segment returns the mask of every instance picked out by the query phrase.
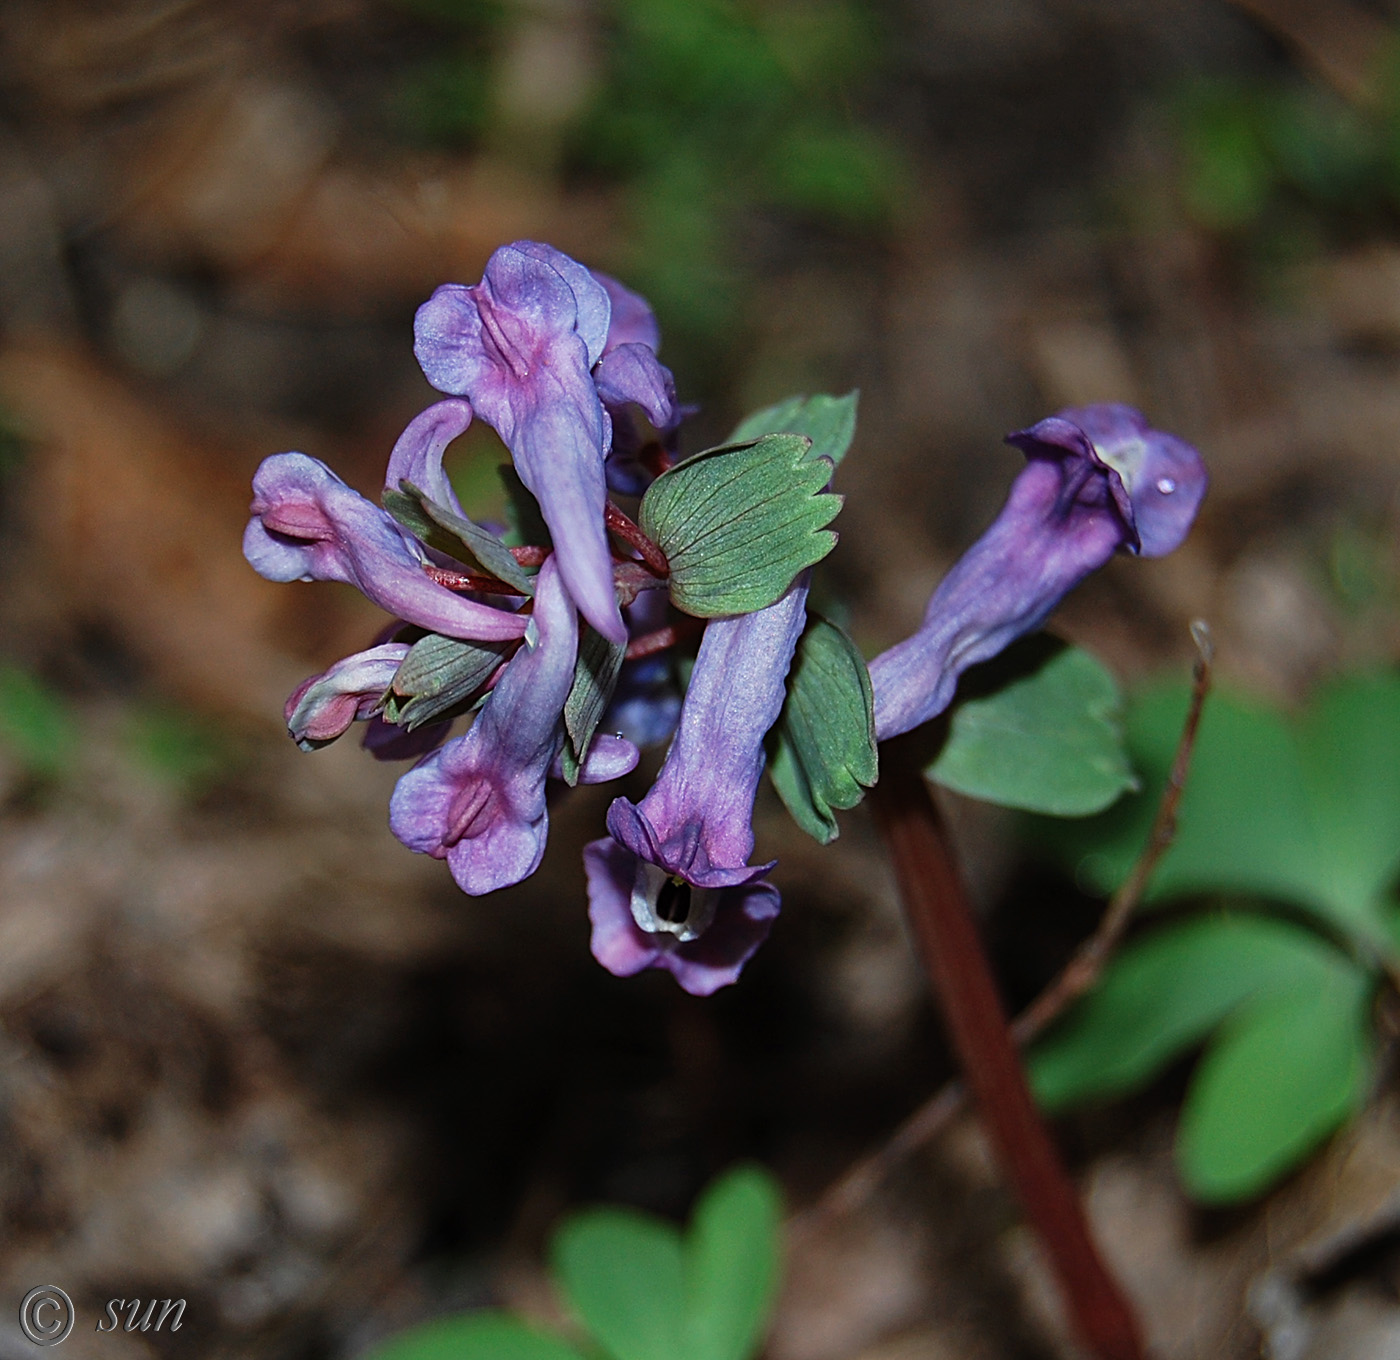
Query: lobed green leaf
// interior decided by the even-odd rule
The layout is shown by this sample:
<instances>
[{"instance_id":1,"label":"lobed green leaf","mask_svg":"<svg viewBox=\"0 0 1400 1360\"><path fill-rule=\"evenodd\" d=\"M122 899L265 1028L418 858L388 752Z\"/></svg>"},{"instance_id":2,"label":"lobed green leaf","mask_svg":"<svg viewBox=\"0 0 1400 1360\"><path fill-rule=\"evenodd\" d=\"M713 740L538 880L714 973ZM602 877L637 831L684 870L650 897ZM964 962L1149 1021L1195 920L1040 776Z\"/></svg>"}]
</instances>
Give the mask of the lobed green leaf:
<instances>
[{"instance_id":1,"label":"lobed green leaf","mask_svg":"<svg viewBox=\"0 0 1400 1360\"><path fill-rule=\"evenodd\" d=\"M1357 969L1335 969L1259 999L1230 1017L1196 1068L1181 1116L1176 1157L1185 1183L1196 1199L1226 1204L1255 1196L1298 1163L1360 1108L1366 1097L1372 1069L1369 1005L1374 983Z\"/></svg>"},{"instance_id":2,"label":"lobed green leaf","mask_svg":"<svg viewBox=\"0 0 1400 1360\"><path fill-rule=\"evenodd\" d=\"M578 1352L560 1339L532 1328L518 1319L491 1310L440 1319L400 1334L370 1352L365 1360L583 1360Z\"/></svg>"},{"instance_id":3,"label":"lobed green leaf","mask_svg":"<svg viewBox=\"0 0 1400 1360\"><path fill-rule=\"evenodd\" d=\"M936 782L965 795L1001 805L1063 817L1079 817L1100 811L1138 784L1124 748L1120 694L1113 676L1087 652L1041 634L1019 641L995 659L967 670L950 711L948 737L926 773Z\"/></svg>"},{"instance_id":4,"label":"lobed green leaf","mask_svg":"<svg viewBox=\"0 0 1400 1360\"><path fill-rule=\"evenodd\" d=\"M1309 929L1273 917L1240 914L1199 917L1157 930L1127 948L1110 963L1095 989L1032 1049L1027 1071L1038 1100L1053 1111L1090 1098L1124 1094L1144 1084L1165 1064L1200 1043L1238 1008L1256 1000L1366 977L1352 961Z\"/></svg>"},{"instance_id":5,"label":"lobed green leaf","mask_svg":"<svg viewBox=\"0 0 1400 1360\"><path fill-rule=\"evenodd\" d=\"M825 491L833 466L831 459L811 456L811 441L803 435L772 434L751 443L706 451L667 470L647 490L640 505L640 527L662 548L672 568L669 584L672 602L683 611L702 618L749 613L775 602L801 571L824 558L837 541L835 533L825 528L839 511L842 498Z\"/></svg>"},{"instance_id":6,"label":"lobed green leaf","mask_svg":"<svg viewBox=\"0 0 1400 1360\"><path fill-rule=\"evenodd\" d=\"M584 1325L614 1360L682 1360L686 1355L686 1269L680 1233L672 1226L648 1215L624 1209L598 1209L580 1214L567 1221L554 1238L552 1255L555 1281Z\"/></svg>"},{"instance_id":7,"label":"lobed green leaf","mask_svg":"<svg viewBox=\"0 0 1400 1360\"><path fill-rule=\"evenodd\" d=\"M761 1167L738 1167L711 1184L695 1209L685 1243L687 1298L687 1360L746 1360L756 1353L767 1326L779 1278L778 1244L781 1221L781 1201L774 1181Z\"/></svg>"}]
</instances>

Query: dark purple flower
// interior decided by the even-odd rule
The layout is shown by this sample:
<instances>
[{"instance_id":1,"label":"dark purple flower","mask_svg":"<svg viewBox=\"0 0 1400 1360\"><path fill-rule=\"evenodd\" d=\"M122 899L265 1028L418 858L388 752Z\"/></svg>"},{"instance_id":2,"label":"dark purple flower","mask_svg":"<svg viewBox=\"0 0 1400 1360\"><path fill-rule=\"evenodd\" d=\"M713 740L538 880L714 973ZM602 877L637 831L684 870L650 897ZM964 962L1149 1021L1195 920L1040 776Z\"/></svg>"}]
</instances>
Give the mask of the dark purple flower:
<instances>
[{"instance_id":1,"label":"dark purple flower","mask_svg":"<svg viewBox=\"0 0 1400 1360\"><path fill-rule=\"evenodd\" d=\"M782 710L785 677L805 620L808 573L803 572L779 601L754 613L709 621L683 705L678 731L654 785L638 806L621 797L610 806L607 821L612 839L592 843L586 851L594 956L613 973L626 976L655 965L670 970L684 989L703 996L733 981L767 934L780 906L777 890L760 879L773 865L750 865L753 802L764 762L763 738Z\"/></svg>"},{"instance_id":2,"label":"dark purple flower","mask_svg":"<svg viewBox=\"0 0 1400 1360\"><path fill-rule=\"evenodd\" d=\"M272 581L331 580L352 584L379 606L409 622L451 637L479 641L502 640L523 636L527 618L462 597L429 579L423 569L426 560L421 546L384 512L350 488L322 463L301 453L284 453L264 459L253 479L252 517L243 537L244 556L259 574Z\"/></svg>"},{"instance_id":3,"label":"dark purple flower","mask_svg":"<svg viewBox=\"0 0 1400 1360\"><path fill-rule=\"evenodd\" d=\"M1172 551L1184 539L1207 487L1207 473L1196 449L1173 436L1150 429L1141 413L1120 404L1069 409L1008 437L1030 460L1016 479L1001 514L976 544L955 564L932 596L918 631L871 662L877 736L882 740L906 732L938 715L952 699L959 676L967 667L996 655L1014 639L1040 626L1067 592L1120 551L1156 556Z\"/></svg>"},{"instance_id":4,"label":"dark purple flower","mask_svg":"<svg viewBox=\"0 0 1400 1360\"><path fill-rule=\"evenodd\" d=\"M325 672L305 680L287 700L284 711L289 733L303 750L313 750L339 737L357 720L368 720L381 701L409 648L408 644L386 643L342 659Z\"/></svg>"},{"instance_id":5,"label":"dark purple flower","mask_svg":"<svg viewBox=\"0 0 1400 1360\"><path fill-rule=\"evenodd\" d=\"M603 288L609 297L610 313L603 351L604 356L620 346L636 343L644 345L654 353L660 353L660 329L651 307L643 297L610 276L597 271L591 271L593 277Z\"/></svg>"},{"instance_id":6,"label":"dark purple flower","mask_svg":"<svg viewBox=\"0 0 1400 1360\"><path fill-rule=\"evenodd\" d=\"M387 721L381 716L373 716L366 724L361 743L363 749L380 761L393 761L416 760L441 746L452 728L452 720L425 723L411 730Z\"/></svg>"},{"instance_id":7,"label":"dark purple flower","mask_svg":"<svg viewBox=\"0 0 1400 1360\"><path fill-rule=\"evenodd\" d=\"M542 856L548 832L544 782L562 741L561 713L573 681L578 633L577 617L552 554L539 571L531 627L520 650L511 658L469 732L432 754L399 780L390 803L390 826L396 836L411 849L446 859L456 882L468 894L481 895L518 882L533 873Z\"/></svg>"},{"instance_id":8,"label":"dark purple flower","mask_svg":"<svg viewBox=\"0 0 1400 1360\"><path fill-rule=\"evenodd\" d=\"M479 286L444 285L419 309L415 322L415 351L429 381L440 390L468 398L477 415L495 428L510 450L522 482L535 495L552 536L562 578L579 611L601 634L618 643L627 636L617 603L604 517L606 494L604 467L608 436L605 414L591 371L602 356L610 313L608 293L583 266L547 246L519 241L493 253Z\"/></svg>"}]
</instances>

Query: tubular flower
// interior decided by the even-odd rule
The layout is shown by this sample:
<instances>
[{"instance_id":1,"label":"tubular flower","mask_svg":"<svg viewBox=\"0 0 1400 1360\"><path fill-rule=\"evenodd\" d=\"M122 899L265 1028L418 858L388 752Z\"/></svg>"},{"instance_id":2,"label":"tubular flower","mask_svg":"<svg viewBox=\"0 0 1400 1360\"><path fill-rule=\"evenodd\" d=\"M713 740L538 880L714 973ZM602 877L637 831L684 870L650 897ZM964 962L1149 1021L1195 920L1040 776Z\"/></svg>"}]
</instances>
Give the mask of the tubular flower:
<instances>
[{"instance_id":1,"label":"tubular flower","mask_svg":"<svg viewBox=\"0 0 1400 1360\"><path fill-rule=\"evenodd\" d=\"M604 359L612 305L607 288L584 267L550 246L522 241L495 251L478 286L444 285L419 309L415 322L415 351L428 380L440 390L467 397L477 415L498 431L511 453L522 481L536 497L551 534L565 585L583 616L611 642L625 643L626 631L616 600L604 515L606 492L604 464L610 441L610 421L593 372L598 365L611 402L634 402L667 419L669 374L657 362L652 348L630 336L650 333L631 315L621 332L629 337Z\"/></svg>"},{"instance_id":2,"label":"tubular flower","mask_svg":"<svg viewBox=\"0 0 1400 1360\"><path fill-rule=\"evenodd\" d=\"M399 780L390 803L390 829L408 848L446 859L456 882L467 894L480 895L517 882L534 872L543 854L547 835L545 780L562 741L561 712L573 681L578 635L577 617L552 556L539 573L532 624L524 643L505 668L469 732L435 752ZM609 749L603 755L616 763L616 752Z\"/></svg>"},{"instance_id":3,"label":"tubular flower","mask_svg":"<svg viewBox=\"0 0 1400 1360\"><path fill-rule=\"evenodd\" d=\"M1156 557L1174 550L1186 536L1207 486L1207 471L1196 449L1171 435L1150 429L1141 413L1124 405L1099 405L1067 410L1007 437L1030 461L1016 479L1001 514L976 544L955 564L931 597L919 630L871 662L877 737L882 740L906 732L938 715L952 699L959 675L968 667L993 656L1018 637L1040 626L1065 594L1119 551Z\"/></svg>"},{"instance_id":4,"label":"tubular flower","mask_svg":"<svg viewBox=\"0 0 1400 1360\"><path fill-rule=\"evenodd\" d=\"M429 579L423 569L427 559L423 548L383 511L351 489L320 461L299 453L284 453L264 459L253 479L252 517L244 533L243 555L260 575L271 581L330 580L352 584L376 604L408 622L456 638L483 641L506 640L524 635L527 618L462 597Z\"/></svg>"},{"instance_id":5,"label":"tubular flower","mask_svg":"<svg viewBox=\"0 0 1400 1360\"><path fill-rule=\"evenodd\" d=\"M544 783L561 741L560 714L572 683L578 639L577 619L553 559L549 558L539 572L534 612L525 643L506 667L469 732L434 753L399 780L390 803L390 829L410 849L446 859L456 881L465 892L476 896L519 881L533 872L543 854L547 832Z\"/></svg>"},{"instance_id":6,"label":"tubular flower","mask_svg":"<svg viewBox=\"0 0 1400 1360\"><path fill-rule=\"evenodd\" d=\"M753 848L752 807L764 763L763 738L782 710L786 674L805 620L808 573L804 572L777 602L752 614L712 620L707 626L683 706L678 731L654 786L637 806L620 797L610 806L607 822L611 836L585 848L594 957L616 975L628 976L648 967L668 968L685 990L702 996L736 980L744 964L766 937L779 910L778 890L760 879L773 865L748 865Z\"/></svg>"},{"instance_id":7,"label":"tubular flower","mask_svg":"<svg viewBox=\"0 0 1400 1360\"><path fill-rule=\"evenodd\" d=\"M466 400L452 399L437 403L423 411L409 423L392 450L385 474L385 490L398 491L402 481L410 482L435 502L459 515L464 513L450 481L443 470L442 459L447 446L471 425L472 409Z\"/></svg>"},{"instance_id":8,"label":"tubular flower","mask_svg":"<svg viewBox=\"0 0 1400 1360\"><path fill-rule=\"evenodd\" d=\"M342 659L325 672L304 681L287 700L284 713L289 732L302 750L313 750L343 735L354 721L370 719L388 688L399 665L410 649L407 644L386 643Z\"/></svg>"}]
</instances>

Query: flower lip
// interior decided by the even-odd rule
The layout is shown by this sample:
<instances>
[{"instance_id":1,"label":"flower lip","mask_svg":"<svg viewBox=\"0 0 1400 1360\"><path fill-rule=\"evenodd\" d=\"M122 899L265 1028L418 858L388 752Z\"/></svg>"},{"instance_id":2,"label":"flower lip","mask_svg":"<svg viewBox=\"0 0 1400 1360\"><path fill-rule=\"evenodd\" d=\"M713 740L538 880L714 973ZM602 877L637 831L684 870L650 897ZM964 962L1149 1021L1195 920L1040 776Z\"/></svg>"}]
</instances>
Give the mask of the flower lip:
<instances>
[{"instance_id":1,"label":"flower lip","mask_svg":"<svg viewBox=\"0 0 1400 1360\"><path fill-rule=\"evenodd\" d=\"M753 883L773 868L777 860L755 865L722 866L712 863L703 843L702 828L697 822L686 822L663 843L645 812L623 797L619 797L610 805L607 816L607 827L613 838L641 861L646 861L673 878L683 880L696 889L720 889Z\"/></svg>"},{"instance_id":2,"label":"flower lip","mask_svg":"<svg viewBox=\"0 0 1400 1360\"><path fill-rule=\"evenodd\" d=\"M1132 541L1124 546L1147 557L1163 556L1175 550L1186 537L1208 487L1209 476L1203 460L1194 446L1168 433L1151 428L1145 416L1135 408L1118 402L1068 408L1026 430L1009 435L1007 441L1021 448L1029 457L1062 458L1067 454L1086 455L1108 473L1109 490L1125 525L1132 530Z\"/></svg>"},{"instance_id":3,"label":"flower lip","mask_svg":"<svg viewBox=\"0 0 1400 1360\"><path fill-rule=\"evenodd\" d=\"M638 858L630 901L631 912L638 927L649 934L674 936L678 943L685 943L700 937L713 923L721 892L715 888L696 887L684 878L671 875L663 868L644 859Z\"/></svg>"}]
</instances>

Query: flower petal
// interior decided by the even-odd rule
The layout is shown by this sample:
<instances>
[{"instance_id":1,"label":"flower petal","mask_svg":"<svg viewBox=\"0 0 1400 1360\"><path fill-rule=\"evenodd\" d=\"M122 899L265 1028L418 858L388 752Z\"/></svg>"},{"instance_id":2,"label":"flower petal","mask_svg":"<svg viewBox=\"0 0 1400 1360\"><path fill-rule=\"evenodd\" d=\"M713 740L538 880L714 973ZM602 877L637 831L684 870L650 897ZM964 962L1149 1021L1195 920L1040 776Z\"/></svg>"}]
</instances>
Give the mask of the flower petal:
<instances>
[{"instance_id":1,"label":"flower petal","mask_svg":"<svg viewBox=\"0 0 1400 1360\"><path fill-rule=\"evenodd\" d=\"M445 448L469 427L472 417L471 404L459 398L435 403L413 419L396 442L386 470L385 489L398 491L402 481L408 481L425 493L430 499L460 515L464 513L450 481L441 467Z\"/></svg>"},{"instance_id":2,"label":"flower petal","mask_svg":"<svg viewBox=\"0 0 1400 1360\"><path fill-rule=\"evenodd\" d=\"M430 580L423 571L423 550L385 512L348 487L322 463L297 452L267 457L254 475L252 513L243 541L244 555L258 573L271 581L330 580L353 584L377 605L408 622L452 637L485 641L519 637L525 633L527 618L462 597Z\"/></svg>"},{"instance_id":3,"label":"flower petal","mask_svg":"<svg viewBox=\"0 0 1400 1360\"><path fill-rule=\"evenodd\" d=\"M303 682L287 700L284 715L290 734L303 750L313 750L341 736L354 721L368 719L389 686L398 667L409 649L408 644L388 643L343 658L326 671Z\"/></svg>"},{"instance_id":4,"label":"flower petal","mask_svg":"<svg viewBox=\"0 0 1400 1360\"><path fill-rule=\"evenodd\" d=\"M507 665L469 732L432 755L400 779L390 802L390 825L396 836L412 849L446 859L457 883L468 894L480 895L522 880L535 870L543 854L547 833L545 778L561 743L561 713L573 680L578 631L576 616L551 556L539 572L532 631Z\"/></svg>"},{"instance_id":5,"label":"flower petal","mask_svg":"<svg viewBox=\"0 0 1400 1360\"><path fill-rule=\"evenodd\" d=\"M590 372L605 340L609 305L606 292L581 265L538 243L522 242L495 251L479 286L444 285L419 309L415 322L415 351L430 382L441 390L467 396L478 416L498 431L511 453L521 480L541 504L568 591L587 620L613 642L625 641L625 630L617 604L604 519L606 495L604 460L607 441L605 414Z\"/></svg>"},{"instance_id":6,"label":"flower petal","mask_svg":"<svg viewBox=\"0 0 1400 1360\"><path fill-rule=\"evenodd\" d=\"M1040 626L1068 591L1121 550L1153 554L1170 550L1182 539L1205 491L1206 475L1197 451L1173 437L1149 430L1143 417L1131 408L1106 406L1074 409L1007 437L1029 457L997 520L939 583L917 632L871 662L877 738L884 740L931 720L952 701L958 678L967 667L994 656L1016 638Z\"/></svg>"}]
</instances>

